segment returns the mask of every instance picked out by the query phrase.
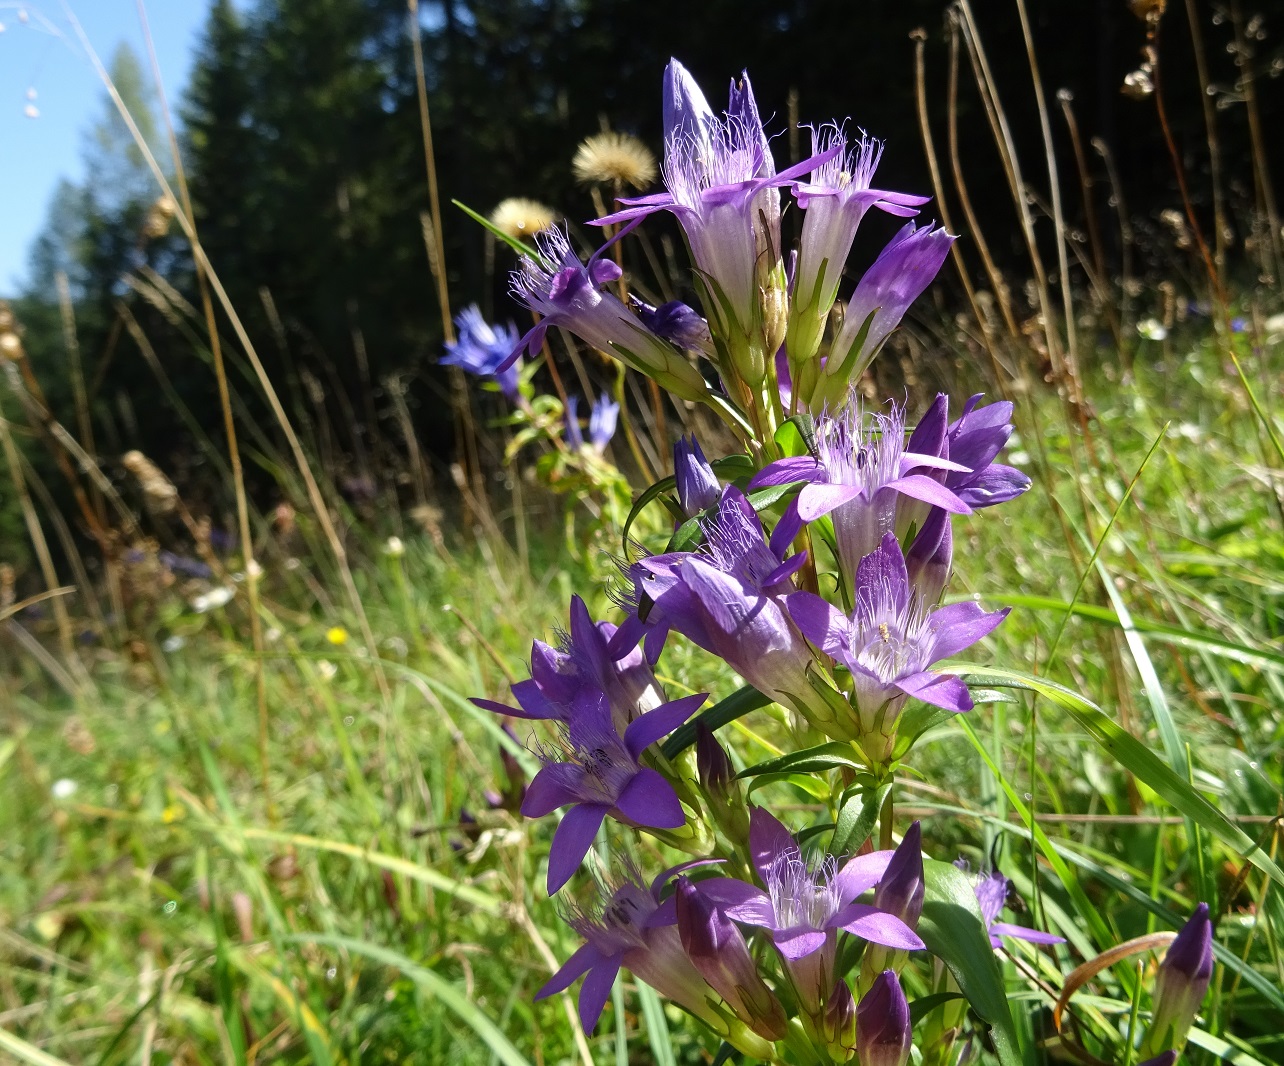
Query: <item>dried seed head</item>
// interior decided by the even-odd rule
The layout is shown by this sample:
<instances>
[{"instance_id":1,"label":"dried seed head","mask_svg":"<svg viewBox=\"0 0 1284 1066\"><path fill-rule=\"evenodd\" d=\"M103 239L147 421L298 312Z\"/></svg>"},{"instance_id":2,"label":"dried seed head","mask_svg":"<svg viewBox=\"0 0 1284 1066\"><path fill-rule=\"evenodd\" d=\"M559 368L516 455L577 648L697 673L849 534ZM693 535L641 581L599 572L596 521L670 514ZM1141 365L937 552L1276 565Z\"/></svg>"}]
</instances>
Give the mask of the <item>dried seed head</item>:
<instances>
[{"instance_id":1,"label":"dried seed head","mask_svg":"<svg viewBox=\"0 0 1284 1066\"><path fill-rule=\"evenodd\" d=\"M605 132L588 138L580 144L573 161L573 169L577 179L586 184L600 182L613 183L620 186L629 185L637 189L644 188L654 181L658 173L655 157L641 141L631 135L613 132Z\"/></svg>"},{"instance_id":2,"label":"dried seed head","mask_svg":"<svg viewBox=\"0 0 1284 1066\"><path fill-rule=\"evenodd\" d=\"M159 468L138 450L130 450L121 459L122 464L137 480L149 507L157 513L167 513L176 507L179 495L176 488Z\"/></svg>"},{"instance_id":3,"label":"dried seed head","mask_svg":"<svg viewBox=\"0 0 1284 1066\"><path fill-rule=\"evenodd\" d=\"M148 239L157 239L165 235L177 210L177 206L174 200L168 195L162 195L154 203L150 209L143 226L143 234Z\"/></svg>"},{"instance_id":4,"label":"dried seed head","mask_svg":"<svg viewBox=\"0 0 1284 1066\"><path fill-rule=\"evenodd\" d=\"M523 198L507 198L497 205L491 214L490 221L503 233L512 238L529 237L548 228L554 224L557 216L553 209L539 202Z\"/></svg>"}]
</instances>

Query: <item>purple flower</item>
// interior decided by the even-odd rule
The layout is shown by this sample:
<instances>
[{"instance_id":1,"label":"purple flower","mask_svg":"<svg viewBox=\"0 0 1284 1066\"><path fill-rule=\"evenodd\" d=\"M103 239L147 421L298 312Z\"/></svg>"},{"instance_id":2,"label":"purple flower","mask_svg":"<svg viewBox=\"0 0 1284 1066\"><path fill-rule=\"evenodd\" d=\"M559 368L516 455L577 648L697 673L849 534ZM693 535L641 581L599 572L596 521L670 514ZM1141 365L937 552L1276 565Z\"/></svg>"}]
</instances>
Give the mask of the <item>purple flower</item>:
<instances>
[{"instance_id":1,"label":"purple flower","mask_svg":"<svg viewBox=\"0 0 1284 1066\"><path fill-rule=\"evenodd\" d=\"M891 970L884 970L876 978L857 1008L857 1050L861 1066L904 1066L909 1057L912 1044L912 1030L909 1006L896 974Z\"/></svg>"},{"instance_id":2,"label":"purple flower","mask_svg":"<svg viewBox=\"0 0 1284 1066\"><path fill-rule=\"evenodd\" d=\"M739 1018L761 1037L773 1041L785 1036L786 1018L780 1003L763 981L740 931L703 893L703 886L697 886L684 876L677 881L676 900L677 923L682 944L693 964Z\"/></svg>"},{"instance_id":3,"label":"purple flower","mask_svg":"<svg viewBox=\"0 0 1284 1066\"><path fill-rule=\"evenodd\" d=\"M809 180L796 183L792 191L805 212L793 292L794 297L788 342L791 362L797 367L815 354L861 219L869 208L876 207L894 215L911 216L930 198L871 189L872 179L882 153L883 144L862 134L857 142L850 144L843 128L831 123L812 130L813 156L823 155L835 147L839 151L814 169Z\"/></svg>"},{"instance_id":4,"label":"purple flower","mask_svg":"<svg viewBox=\"0 0 1284 1066\"><path fill-rule=\"evenodd\" d=\"M1213 930L1208 904L1201 902L1170 945L1159 968L1155 986L1153 1016L1141 1050L1142 1054L1153 1055L1166 1048L1180 1049L1206 994L1213 970Z\"/></svg>"},{"instance_id":5,"label":"purple flower","mask_svg":"<svg viewBox=\"0 0 1284 1066\"><path fill-rule=\"evenodd\" d=\"M566 442L573 451L577 451L584 446L584 441L578 411L581 399L579 395L573 394L567 397L564 413L564 421Z\"/></svg>"},{"instance_id":6,"label":"purple flower","mask_svg":"<svg viewBox=\"0 0 1284 1066\"><path fill-rule=\"evenodd\" d=\"M1003 946L1000 937L1006 936L1036 944L1052 944L1065 943L1064 938L1024 927L996 921L1005 906L1011 884L997 869L981 877L974 889L983 920L986 926L992 946L997 950ZM966 864L957 862L962 868L966 869Z\"/></svg>"},{"instance_id":7,"label":"purple flower","mask_svg":"<svg viewBox=\"0 0 1284 1066\"><path fill-rule=\"evenodd\" d=\"M911 593L905 561L895 535L887 533L878 549L862 559L857 569L854 612L849 618L820 597L802 591L788 597L788 611L808 639L851 671L853 705L858 716L861 742L870 758L880 762L890 756L902 707L909 696L954 712L971 710L972 702L965 683L953 675L933 673L928 667L965 649L992 631L1007 615L1008 609L987 613L972 601L931 610Z\"/></svg>"},{"instance_id":8,"label":"purple flower","mask_svg":"<svg viewBox=\"0 0 1284 1066\"><path fill-rule=\"evenodd\" d=\"M783 558L792 538L779 524L768 543L760 521L742 492L730 485L723 493L716 515L704 524L706 543L701 553L672 553L650 557L633 565L633 610L611 642L617 653L633 648L645 634L649 660L653 662L670 627L700 647L722 658L761 692L802 712L801 699L809 690L806 672L813 656L784 609L784 597L795 589L791 578L805 560L801 554Z\"/></svg>"},{"instance_id":9,"label":"purple flower","mask_svg":"<svg viewBox=\"0 0 1284 1066\"><path fill-rule=\"evenodd\" d=\"M922 950L923 942L901 919L872 905L855 902L859 896L880 883L894 854L888 850L855 857L840 867L831 856L808 864L793 836L774 816L757 806L750 812L749 848L765 891L732 878L715 878L701 882L700 890L731 919L767 930L785 962L802 1001L809 1013L819 1014L832 991L838 931L847 931L867 941L900 950Z\"/></svg>"},{"instance_id":10,"label":"purple flower","mask_svg":"<svg viewBox=\"0 0 1284 1066\"><path fill-rule=\"evenodd\" d=\"M499 370L506 369L524 349L534 355L541 347L547 330L554 325L566 328L592 347L615 357L656 380L663 388L684 399L701 401L709 394L702 376L676 348L651 333L614 294L602 290L620 277L620 268L610 259L601 257L607 246L600 247L585 265L572 250L565 233L555 227L536 235L537 258L524 257L518 270L511 275L511 293L523 305L543 316L541 321L518 342Z\"/></svg>"},{"instance_id":11,"label":"purple flower","mask_svg":"<svg viewBox=\"0 0 1284 1066\"><path fill-rule=\"evenodd\" d=\"M721 496L721 487L716 474L708 463L696 438L693 434L690 438L680 437L674 447L674 470L677 494L682 511L689 519L718 503Z\"/></svg>"},{"instance_id":12,"label":"purple flower","mask_svg":"<svg viewBox=\"0 0 1284 1066\"><path fill-rule=\"evenodd\" d=\"M578 595L571 597L570 630L561 634L556 648L536 639L531 646L531 678L511 686L518 708L478 697L471 700L475 705L503 715L532 720L548 719L565 722L572 720L581 699L595 700L599 694L606 694L618 732L622 732L637 716L659 706L664 697L651 669L639 651L620 656L607 649L618 628L613 623L593 621L583 600Z\"/></svg>"},{"instance_id":13,"label":"purple flower","mask_svg":"<svg viewBox=\"0 0 1284 1066\"><path fill-rule=\"evenodd\" d=\"M1169 1050L1140 1064L1140 1066L1175 1066L1178 1058L1178 1052L1173 1050Z\"/></svg>"},{"instance_id":14,"label":"purple flower","mask_svg":"<svg viewBox=\"0 0 1284 1066\"><path fill-rule=\"evenodd\" d=\"M887 245L861 279L846 309L843 326L834 341L824 367L824 374L807 400L814 411L843 402L850 384L858 380L890 333L897 327L909 307L934 279L944 261L955 238L940 228L920 227L909 222Z\"/></svg>"},{"instance_id":15,"label":"purple flower","mask_svg":"<svg viewBox=\"0 0 1284 1066\"><path fill-rule=\"evenodd\" d=\"M712 358L714 347L707 321L688 305L676 300L655 307L630 294L630 305L648 329L656 335L673 343L684 350Z\"/></svg>"},{"instance_id":16,"label":"purple flower","mask_svg":"<svg viewBox=\"0 0 1284 1066\"><path fill-rule=\"evenodd\" d=\"M661 890L672 876L701 862L697 860L662 872L649 887L643 884L636 870L630 868L614 885L601 885L598 905L592 909L573 908L566 921L586 941L535 995L536 1001L566 989L581 975L585 976L579 995L579 1016L586 1032L591 1032L596 1026L621 965L630 969L637 977L716 1028L718 1020L705 1001L709 988L689 959L678 936L676 911L673 897L661 902Z\"/></svg>"},{"instance_id":17,"label":"purple flower","mask_svg":"<svg viewBox=\"0 0 1284 1066\"><path fill-rule=\"evenodd\" d=\"M599 455L603 453L615 433L620 408L619 404L612 401L606 394L601 394L591 408L589 421L589 439L592 446Z\"/></svg>"},{"instance_id":18,"label":"purple flower","mask_svg":"<svg viewBox=\"0 0 1284 1066\"><path fill-rule=\"evenodd\" d=\"M675 829L685 825L686 816L671 784L659 772L640 764L639 757L645 749L685 722L708 697L702 693L665 704L631 722L620 737L604 695L580 701L574 717L563 725L559 754L567 754L565 761L555 761L549 755L528 788L520 810L525 817L540 818L563 806L571 807L558 825L550 850L547 887L552 896L570 879L587 853L607 814L629 825L659 829Z\"/></svg>"},{"instance_id":19,"label":"purple flower","mask_svg":"<svg viewBox=\"0 0 1284 1066\"><path fill-rule=\"evenodd\" d=\"M518 344L519 334L511 323L506 326L493 326L485 321L477 305L473 304L465 308L455 319L459 339L445 345L447 354L441 360L442 365L457 366L471 374L494 378L509 401L516 401L519 370L518 363L508 359Z\"/></svg>"},{"instance_id":20,"label":"purple flower","mask_svg":"<svg viewBox=\"0 0 1284 1066\"><path fill-rule=\"evenodd\" d=\"M850 582L860 559L877 548L884 535L894 531L899 537L908 532L910 508L923 504L954 513L970 513L970 507L938 479L940 471L962 471L966 468L938 455L906 450L902 409L893 405L888 413L869 416L854 402L840 412L818 416L815 421L816 456L787 457L767 465L749 483L750 489L802 481L806 483L785 514L807 523L832 512L840 566Z\"/></svg>"},{"instance_id":21,"label":"purple flower","mask_svg":"<svg viewBox=\"0 0 1284 1066\"><path fill-rule=\"evenodd\" d=\"M665 209L678 216L700 275L711 291L710 309L716 309L721 334L752 335L759 314L759 262L770 251L770 260L760 264L769 272L774 270L780 254L778 188L811 171L827 157L813 157L777 174L747 75L732 90L726 116L716 117L694 79L677 60L671 60L664 77L665 156L663 170L666 192L620 201L626 208L597 222L600 226L637 219Z\"/></svg>"}]
</instances>

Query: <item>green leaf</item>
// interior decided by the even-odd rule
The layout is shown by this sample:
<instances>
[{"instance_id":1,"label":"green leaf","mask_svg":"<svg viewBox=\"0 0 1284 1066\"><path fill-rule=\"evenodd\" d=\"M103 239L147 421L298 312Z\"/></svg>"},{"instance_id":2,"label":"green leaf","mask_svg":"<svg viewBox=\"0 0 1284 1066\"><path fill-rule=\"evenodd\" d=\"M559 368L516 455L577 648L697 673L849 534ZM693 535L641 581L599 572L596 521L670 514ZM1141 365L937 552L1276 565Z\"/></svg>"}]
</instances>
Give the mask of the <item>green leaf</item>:
<instances>
[{"instance_id":1,"label":"green leaf","mask_svg":"<svg viewBox=\"0 0 1284 1066\"><path fill-rule=\"evenodd\" d=\"M746 792L746 801L760 788L775 784L787 784L796 788L807 801L824 802L829 799L831 792L827 784L813 776L808 772L786 772L762 774L756 777Z\"/></svg>"},{"instance_id":2,"label":"green leaf","mask_svg":"<svg viewBox=\"0 0 1284 1066\"><path fill-rule=\"evenodd\" d=\"M892 786L893 781L889 780L876 787L861 789L844 802L839 812L830 848L832 854L841 855L850 853L870 836Z\"/></svg>"},{"instance_id":3,"label":"green leaf","mask_svg":"<svg viewBox=\"0 0 1284 1066\"><path fill-rule=\"evenodd\" d=\"M516 238L509 235L501 230L487 218L456 199L452 199L452 203L497 238L509 246L520 255L539 260L538 251Z\"/></svg>"},{"instance_id":4,"label":"green leaf","mask_svg":"<svg viewBox=\"0 0 1284 1066\"><path fill-rule=\"evenodd\" d=\"M891 758L898 760L904 756L925 732L948 721L954 717L955 712L920 702L917 702L904 712L897 727L897 734Z\"/></svg>"},{"instance_id":5,"label":"green leaf","mask_svg":"<svg viewBox=\"0 0 1284 1066\"><path fill-rule=\"evenodd\" d=\"M752 686L746 685L701 713L673 732L662 746L661 751L665 758L671 760L695 742L697 723L703 722L712 731L753 711L770 705L773 701Z\"/></svg>"},{"instance_id":6,"label":"green leaf","mask_svg":"<svg viewBox=\"0 0 1284 1066\"><path fill-rule=\"evenodd\" d=\"M671 1039L662 1003L654 990L649 986L639 981L637 987L654 1066L675 1066Z\"/></svg>"},{"instance_id":7,"label":"green leaf","mask_svg":"<svg viewBox=\"0 0 1284 1066\"><path fill-rule=\"evenodd\" d=\"M675 531L665 549L666 553L694 550L703 538L703 530L701 524L701 516L698 515L683 522Z\"/></svg>"},{"instance_id":8,"label":"green leaf","mask_svg":"<svg viewBox=\"0 0 1284 1066\"><path fill-rule=\"evenodd\" d=\"M497 1026L452 983L432 970L417 964L406 956L385 947L347 936L318 934L297 934L285 938L288 942L309 943L344 950L398 970L435 998L470 1028L504 1066L531 1066L529 1061Z\"/></svg>"},{"instance_id":9,"label":"green leaf","mask_svg":"<svg viewBox=\"0 0 1284 1066\"><path fill-rule=\"evenodd\" d=\"M1176 809L1250 862L1278 884L1284 887L1284 872L1265 852L1262 847L1234 824L1159 757L1084 697L1056 683L1011 670L979 669L959 673L964 680L994 687L1024 688L1048 698L1072 716L1085 732L1118 762Z\"/></svg>"},{"instance_id":10,"label":"green leaf","mask_svg":"<svg viewBox=\"0 0 1284 1066\"><path fill-rule=\"evenodd\" d=\"M918 998L909 1004L912 1025L917 1025L920 1021L934 1010L952 1001L965 998L960 993L954 992L941 992Z\"/></svg>"},{"instance_id":11,"label":"green leaf","mask_svg":"<svg viewBox=\"0 0 1284 1066\"><path fill-rule=\"evenodd\" d=\"M844 767L863 771L867 767L856 758L852 745L848 742L834 741L793 752L754 765L740 772L737 778L746 778L769 774L790 772L795 773L812 773Z\"/></svg>"},{"instance_id":12,"label":"green leaf","mask_svg":"<svg viewBox=\"0 0 1284 1066\"><path fill-rule=\"evenodd\" d=\"M814 418L809 414L804 413L791 416L777 430L773 439L785 457L798 457L815 453L815 437Z\"/></svg>"},{"instance_id":13,"label":"green leaf","mask_svg":"<svg viewBox=\"0 0 1284 1066\"><path fill-rule=\"evenodd\" d=\"M674 476L666 476L647 487L636 499L624 523L621 539L627 553L630 529L643 509L665 493L676 491L676 480ZM748 455L735 454L711 461L710 466L720 477L730 480L752 474L755 468Z\"/></svg>"},{"instance_id":14,"label":"green leaf","mask_svg":"<svg viewBox=\"0 0 1284 1066\"><path fill-rule=\"evenodd\" d=\"M988 1024L993 1045L1002 1066L1020 1066L1021 1060L1003 979L971 883L964 873L949 863L927 859L924 863L925 900L917 931L931 953L941 959L950 970L975 1014Z\"/></svg>"}]
</instances>

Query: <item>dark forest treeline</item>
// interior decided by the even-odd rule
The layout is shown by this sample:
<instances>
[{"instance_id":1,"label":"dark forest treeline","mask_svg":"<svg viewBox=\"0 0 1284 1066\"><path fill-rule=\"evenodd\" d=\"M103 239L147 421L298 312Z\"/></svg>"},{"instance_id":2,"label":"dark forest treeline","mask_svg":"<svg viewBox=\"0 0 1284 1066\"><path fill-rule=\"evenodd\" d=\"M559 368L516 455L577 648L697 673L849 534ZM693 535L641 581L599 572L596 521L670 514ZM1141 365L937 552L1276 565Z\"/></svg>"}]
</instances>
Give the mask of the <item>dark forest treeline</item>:
<instances>
[{"instance_id":1,"label":"dark forest treeline","mask_svg":"<svg viewBox=\"0 0 1284 1066\"><path fill-rule=\"evenodd\" d=\"M216 0L180 113L183 153L201 239L277 386L304 410L320 402L349 435L339 449L362 448L369 408L353 397L395 372L408 376L428 446L443 455L452 442L434 366L442 336L422 224L428 200L406 0L257 0L245 11ZM569 163L578 142L607 123L659 147L659 78L667 57L677 54L711 90L747 67L782 154L790 152L788 101L793 95L802 122L849 118L888 144L879 182L886 187L931 191L916 115L911 30L927 30L928 96L942 143L948 57L943 0L446 0L421 6L421 28L442 197L450 292L456 307L475 299L507 318L503 287L508 251L488 255L481 231L448 204L455 197L485 212L505 196L533 196L577 221L593 216L591 199L572 179ZM189 427L165 398L137 338L141 335L196 420L218 437L219 416L199 326L167 305L151 269L184 300L196 302L191 262L177 228L154 237L156 189L122 126L108 114L90 139L87 184L60 190L33 258L29 287L16 304L28 349L54 403L69 396L55 278L69 276L87 382L105 456L133 447L181 460ZM1138 62L1145 29L1122 0L1036 0L1029 6L1045 92L1069 89L1084 138L1099 137L1113 150L1129 214L1156 233L1154 253L1163 259L1166 239L1154 219L1180 203L1150 98L1129 99L1119 89ZM1046 192L1047 180L1018 8L1006 0L977 0L974 10L1032 187ZM1214 88L1226 190L1237 219L1247 218L1254 197L1250 149L1232 54L1237 26L1217 5L1195 3ZM1172 4L1163 21L1164 90L1199 210L1209 211L1208 151L1186 9ZM998 158L966 69L957 105L969 186L998 257L1017 252L1019 238ZM1274 130L1282 112L1273 27L1245 12L1237 28L1251 43L1263 127ZM114 73L162 161L165 139L137 64L120 55ZM1071 221L1083 215L1065 124L1051 104ZM1108 216L1106 173L1094 153L1097 208ZM1267 165L1280 170L1280 139L1272 137Z\"/></svg>"}]
</instances>

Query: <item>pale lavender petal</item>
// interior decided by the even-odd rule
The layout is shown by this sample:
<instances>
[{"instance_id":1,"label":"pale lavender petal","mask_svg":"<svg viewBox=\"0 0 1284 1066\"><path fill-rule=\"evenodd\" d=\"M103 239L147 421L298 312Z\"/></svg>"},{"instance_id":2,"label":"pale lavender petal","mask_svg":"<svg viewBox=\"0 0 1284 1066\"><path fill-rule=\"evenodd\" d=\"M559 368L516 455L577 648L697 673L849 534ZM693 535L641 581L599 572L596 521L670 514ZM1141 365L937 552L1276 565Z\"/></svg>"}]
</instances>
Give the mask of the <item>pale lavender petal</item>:
<instances>
[{"instance_id":1,"label":"pale lavender petal","mask_svg":"<svg viewBox=\"0 0 1284 1066\"><path fill-rule=\"evenodd\" d=\"M586 1033L592 1033L599 1020L620 968L620 957L605 958L601 964L592 968L587 974L581 987L578 1002L581 1023Z\"/></svg>"},{"instance_id":2,"label":"pale lavender petal","mask_svg":"<svg viewBox=\"0 0 1284 1066\"><path fill-rule=\"evenodd\" d=\"M550 848L547 883L548 895L554 895L570 879L579 867L592 844L609 809L605 804L579 804L566 813L556 831Z\"/></svg>"},{"instance_id":3,"label":"pale lavender petal","mask_svg":"<svg viewBox=\"0 0 1284 1066\"><path fill-rule=\"evenodd\" d=\"M821 468L817 460L809 456L799 456L780 459L766 466L750 480L747 487L751 491L764 487L785 485L800 481L810 481L820 474Z\"/></svg>"},{"instance_id":4,"label":"pale lavender petal","mask_svg":"<svg viewBox=\"0 0 1284 1066\"><path fill-rule=\"evenodd\" d=\"M796 961L805 957L824 947L827 937L825 932L806 927L797 926L773 932L773 942L784 957L792 961Z\"/></svg>"},{"instance_id":5,"label":"pale lavender petal","mask_svg":"<svg viewBox=\"0 0 1284 1066\"><path fill-rule=\"evenodd\" d=\"M844 504L852 501L863 495L860 486L836 484L818 484L814 483L805 487L799 494L797 501L799 517L805 522L811 522Z\"/></svg>"},{"instance_id":6,"label":"pale lavender petal","mask_svg":"<svg viewBox=\"0 0 1284 1066\"><path fill-rule=\"evenodd\" d=\"M832 656L849 647L852 635L852 627L849 619L824 599L810 592L800 591L787 596L785 602L790 616L803 634L814 644Z\"/></svg>"},{"instance_id":7,"label":"pale lavender petal","mask_svg":"<svg viewBox=\"0 0 1284 1066\"><path fill-rule=\"evenodd\" d=\"M956 712L971 711L973 703L965 683L958 678L947 674L935 674L925 671L895 680L895 686L911 696L937 707Z\"/></svg>"},{"instance_id":8,"label":"pale lavender petal","mask_svg":"<svg viewBox=\"0 0 1284 1066\"><path fill-rule=\"evenodd\" d=\"M527 818L537 818L545 816L558 808L577 801L577 796L564 786L564 778L554 765L559 766L566 764L556 764L543 767L531 782L526 791L521 808L521 813Z\"/></svg>"},{"instance_id":9,"label":"pale lavender petal","mask_svg":"<svg viewBox=\"0 0 1284 1066\"><path fill-rule=\"evenodd\" d=\"M687 721L708 698L708 693L696 693L662 705L640 716L627 726L623 738L630 755L636 760L643 750L667 735Z\"/></svg>"},{"instance_id":10,"label":"pale lavender petal","mask_svg":"<svg viewBox=\"0 0 1284 1066\"><path fill-rule=\"evenodd\" d=\"M772 924L770 898L765 891L736 878L728 877L714 877L695 883L702 895L732 917L755 924ZM765 915L769 916L765 922L742 916L739 908L745 908L744 914Z\"/></svg>"},{"instance_id":11,"label":"pale lavender petal","mask_svg":"<svg viewBox=\"0 0 1284 1066\"><path fill-rule=\"evenodd\" d=\"M765 883L767 872L775 861L783 855L791 855L801 860L801 852L792 835L784 825L764 808L753 806L750 811L750 827L749 838L750 852L757 870Z\"/></svg>"},{"instance_id":12,"label":"pale lavender petal","mask_svg":"<svg viewBox=\"0 0 1284 1066\"><path fill-rule=\"evenodd\" d=\"M649 204L629 207L594 220L589 221L589 225L604 226L641 219L662 210L674 207L674 200L666 194L657 194L656 196L645 198L654 201Z\"/></svg>"},{"instance_id":13,"label":"pale lavender petal","mask_svg":"<svg viewBox=\"0 0 1284 1066\"><path fill-rule=\"evenodd\" d=\"M970 514L972 509L953 492L937 481L925 475L917 474L910 474L887 483L886 487L898 491L903 494L955 514Z\"/></svg>"},{"instance_id":14,"label":"pale lavender petal","mask_svg":"<svg viewBox=\"0 0 1284 1066\"><path fill-rule=\"evenodd\" d=\"M923 942L902 920L868 905L850 903L831 920L832 925L843 929L870 942L900 950L922 950L925 946Z\"/></svg>"},{"instance_id":15,"label":"pale lavender petal","mask_svg":"<svg viewBox=\"0 0 1284 1066\"><path fill-rule=\"evenodd\" d=\"M962 602L944 607L935 612L928 620L928 627L933 630L936 636L932 651L933 661L953 656L988 635L1008 616L1009 608L993 612L985 612L975 602Z\"/></svg>"},{"instance_id":16,"label":"pale lavender petal","mask_svg":"<svg viewBox=\"0 0 1284 1066\"><path fill-rule=\"evenodd\" d=\"M908 572L900 545L894 534L889 532L884 535L878 548L863 557L857 565L855 584L858 600L862 597L863 590L870 590L875 593L886 588L891 594L891 601L897 611L903 610L908 601L909 593Z\"/></svg>"},{"instance_id":17,"label":"pale lavender petal","mask_svg":"<svg viewBox=\"0 0 1284 1066\"><path fill-rule=\"evenodd\" d=\"M585 943L578 949L533 997L537 1001L565 990L579 977L591 969L601 965L606 961L606 957L590 943Z\"/></svg>"},{"instance_id":18,"label":"pale lavender petal","mask_svg":"<svg viewBox=\"0 0 1284 1066\"><path fill-rule=\"evenodd\" d=\"M1006 936L1026 941L1031 943L1047 945L1065 943L1065 938L1048 933L1002 922L996 922L990 926L991 936Z\"/></svg>"},{"instance_id":19,"label":"pale lavender petal","mask_svg":"<svg viewBox=\"0 0 1284 1066\"><path fill-rule=\"evenodd\" d=\"M881 850L852 858L839 871L835 878L835 888L840 902L845 905L855 900L866 891L874 887L883 877L895 853L891 850Z\"/></svg>"},{"instance_id":20,"label":"pale lavender petal","mask_svg":"<svg viewBox=\"0 0 1284 1066\"><path fill-rule=\"evenodd\" d=\"M639 826L664 829L679 828L685 824L686 818L679 800L672 786L658 771L643 766L622 790L616 801L615 808L628 819Z\"/></svg>"}]
</instances>

